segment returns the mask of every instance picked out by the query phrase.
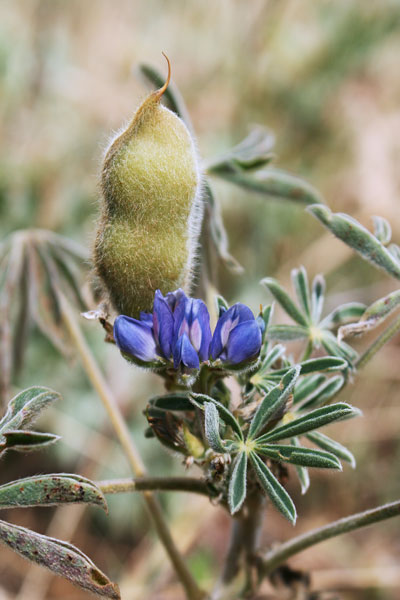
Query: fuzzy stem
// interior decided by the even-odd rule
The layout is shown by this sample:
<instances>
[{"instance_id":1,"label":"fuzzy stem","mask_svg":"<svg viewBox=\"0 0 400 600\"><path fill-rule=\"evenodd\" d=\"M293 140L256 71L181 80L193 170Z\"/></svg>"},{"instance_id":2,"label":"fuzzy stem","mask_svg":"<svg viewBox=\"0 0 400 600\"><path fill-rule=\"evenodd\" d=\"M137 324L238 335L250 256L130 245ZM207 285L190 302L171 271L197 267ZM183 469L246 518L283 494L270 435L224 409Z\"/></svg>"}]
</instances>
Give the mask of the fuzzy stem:
<instances>
[{"instance_id":1,"label":"fuzzy stem","mask_svg":"<svg viewBox=\"0 0 400 600\"><path fill-rule=\"evenodd\" d=\"M400 331L400 317L398 317L371 345L359 358L355 365L357 369L364 367L366 363L370 361L373 357L394 335Z\"/></svg>"},{"instance_id":2,"label":"fuzzy stem","mask_svg":"<svg viewBox=\"0 0 400 600\"><path fill-rule=\"evenodd\" d=\"M400 501L396 501L359 513L338 520L325 526L310 531L289 541L270 551L265 556L257 558L257 563L261 573L264 575L268 575L276 568L291 557L314 545L326 540L378 522L387 519L400 515Z\"/></svg>"},{"instance_id":3,"label":"fuzzy stem","mask_svg":"<svg viewBox=\"0 0 400 600\"><path fill-rule=\"evenodd\" d=\"M136 492L149 491L175 491L196 493L209 497L212 492L204 480L198 478L180 477L140 477L142 478L130 479L104 480L96 482L97 487L99 487L104 494L110 494Z\"/></svg>"},{"instance_id":4,"label":"fuzzy stem","mask_svg":"<svg viewBox=\"0 0 400 600\"><path fill-rule=\"evenodd\" d=\"M146 474L146 469L139 453L132 439L127 425L117 405L105 379L76 321L74 313L64 295L59 294L59 298L62 318L82 361L83 366L89 379L100 398L108 415L135 476L143 478ZM152 519L158 535L168 555L177 575L185 590L188 600L200 600L205 597L187 568L182 557L173 540L157 500L150 491L144 491L143 495L147 508Z\"/></svg>"}]
</instances>

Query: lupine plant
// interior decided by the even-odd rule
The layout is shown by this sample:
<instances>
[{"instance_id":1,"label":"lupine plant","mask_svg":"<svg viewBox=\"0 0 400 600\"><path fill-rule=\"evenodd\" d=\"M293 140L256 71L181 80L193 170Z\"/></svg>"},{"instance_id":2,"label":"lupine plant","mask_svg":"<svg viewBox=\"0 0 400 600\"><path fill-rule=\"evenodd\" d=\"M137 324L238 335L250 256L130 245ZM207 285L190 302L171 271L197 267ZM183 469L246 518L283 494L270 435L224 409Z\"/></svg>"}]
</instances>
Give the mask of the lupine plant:
<instances>
[{"instance_id":1,"label":"lupine plant","mask_svg":"<svg viewBox=\"0 0 400 600\"><path fill-rule=\"evenodd\" d=\"M262 127L255 129L241 144L200 168L186 109L176 89L148 66L141 70L151 83L162 86L141 105L129 126L112 143L106 155L102 178L103 196L102 213L93 254L101 304L92 310L81 291L75 267L85 268L85 252L67 240L47 232L17 232L0 247L3 270L0 303L7 310L1 328L2 350L2 394L7 395L12 368L22 366L22 350L29 328L25 319L11 320L13 299L20 301L18 315L30 314L59 350L73 344L105 408L132 469L133 479L93 482L79 475L62 473L28 477L0 486L0 507L48 506L69 503L88 503L107 509L106 494L141 492L158 535L189 600L255 597L265 577L274 583L278 574L288 589L296 578L286 560L318 542L400 514L400 500L348 517L266 549L260 535L265 512L271 520L279 512L294 525L299 516L286 485L289 476L297 476L303 495L308 491L313 469L341 470L343 461L355 469L356 463L352 451L321 431L328 425L359 417L362 411L339 399L340 394L376 352L400 330L400 316L389 324L361 355L345 340L383 324L400 306L400 289L368 306L351 300L324 315L325 279L318 274L310 284L304 266L292 271L294 297L271 276L261 280L267 298L257 314L240 302L231 305L219 294L212 307L190 293L192 278L197 274L197 293L204 296L215 253L234 272L241 273L241 265L229 254L226 234L211 185L211 177L221 178L252 192L308 204L308 212L371 264L400 280L400 247L390 243L390 225L382 218L374 217L374 234L346 214L333 214L310 184L271 166L273 138ZM144 436L157 440L198 475L159 478L148 475L127 425L75 319L79 307L88 319L98 320L106 331L106 339L126 360L126 367L154 371L164 384L165 393L148 399ZM177 549L154 492L158 490L203 494L232 517L232 533L221 574L213 589L202 590ZM87 591L106 598L120 598L119 589L86 555L70 544L0 520L0 541L18 554L51 570ZM0 453L34 451L55 443L59 437L30 429L37 416L60 396L49 388L34 386L17 394L10 402L0 423ZM279 305L294 323L276 322L272 300ZM306 589L309 598L320 597ZM160 103L163 96L171 109Z\"/></svg>"}]
</instances>

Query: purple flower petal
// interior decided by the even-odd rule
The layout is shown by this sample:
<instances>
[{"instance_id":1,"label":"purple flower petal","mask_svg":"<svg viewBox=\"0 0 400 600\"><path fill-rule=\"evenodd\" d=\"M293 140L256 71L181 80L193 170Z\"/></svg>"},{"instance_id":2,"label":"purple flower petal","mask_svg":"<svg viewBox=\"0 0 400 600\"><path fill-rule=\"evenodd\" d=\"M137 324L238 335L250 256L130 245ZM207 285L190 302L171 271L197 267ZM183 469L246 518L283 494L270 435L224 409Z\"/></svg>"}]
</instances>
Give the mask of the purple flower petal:
<instances>
[{"instance_id":1,"label":"purple flower petal","mask_svg":"<svg viewBox=\"0 0 400 600\"><path fill-rule=\"evenodd\" d=\"M200 365L199 362L199 358L197 353L190 342L190 341L186 333L179 337L174 347L173 355L174 359L174 367L178 368L181 363L185 366L191 369L198 369Z\"/></svg>"},{"instance_id":2,"label":"purple flower petal","mask_svg":"<svg viewBox=\"0 0 400 600\"><path fill-rule=\"evenodd\" d=\"M210 318L208 310L205 304L202 300L193 300L190 330L190 341L198 353L201 361L206 361L209 357L209 349L211 341L211 337Z\"/></svg>"},{"instance_id":3,"label":"purple flower petal","mask_svg":"<svg viewBox=\"0 0 400 600\"><path fill-rule=\"evenodd\" d=\"M156 349L156 345L151 328L145 323L123 315L121 315L116 318L114 325L114 338L119 349L123 352L131 355L145 362L150 362L157 359Z\"/></svg>"},{"instance_id":4,"label":"purple flower petal","mask_svg":"<svg viewBox=\"0 0 400 600\"><path fill-rule=\"evenodd\" d=\"M157 290L155 294L153 314L153 319L154 337L160 348L165 358L170 358L172 351L172 345L174 324L174 320L170 306L159 290Z\"/></svg>"},{"instance_id":5,"label":"purple flower petal","mask_svg":"<svg viewBox=\"0 0 400 600\"><path fill-rule=\"evenodd\" d=\"M229 363L234 364L238 364L252 358L257 355L261 348L262 338L261 332L258 324L254 319L242 322L233 329L229 337L227 348L227 358Z\"/></svg>"},{"instance_id":6,"label":"purple flower petal","mask_svg":"<svg viewBox=\"0 0 400 600\"><path fill-rule=\"evenodd\" d=\"M254 320L254 316L251 310L243 304L237 303L231 307L225 312L222 314L218 320L210 346L210 353L213 360L219 358L228 342L231 333L233 329L243 322Z\"/></svg>"}]
</instances>

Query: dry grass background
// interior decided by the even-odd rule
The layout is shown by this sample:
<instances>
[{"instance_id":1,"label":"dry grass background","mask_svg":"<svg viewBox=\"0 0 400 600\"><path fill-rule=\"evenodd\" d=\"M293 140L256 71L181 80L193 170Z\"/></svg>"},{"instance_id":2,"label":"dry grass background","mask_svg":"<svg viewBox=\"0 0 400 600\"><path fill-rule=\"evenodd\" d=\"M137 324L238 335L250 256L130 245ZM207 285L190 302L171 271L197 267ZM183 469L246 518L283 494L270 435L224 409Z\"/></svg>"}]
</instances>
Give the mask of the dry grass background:
<instances>
[{"instance_id":1,"label":"dry grass background","mask_svg":"<svg viewBox=\"0 0 400 600\"><path fill-rule=\"evenodd\" d=\"M106 137L129 117L147 90L135 75L139 61L165 68L160 52L166 51L173 63L173 77L187 103L196 130L201 156L210 156L242 139L252 122L266 124L276 132L278 164L309 179L321 191L333 209L351 213L369 227L373 213L390 219L397 243L400 239L399 199L400 185L400 74L397 63L400 50L400 4L395 0L367 3L357 0L302 0L217 0L131 0L105 1L24 0L0 3L0 235L30 226L54 229L89 246L96 216L97 176ZM268 299L257 283L262 276L273 275L287 283L291 268L303 263L311 274L326 272L332 305L339 298L371 301L394 287L355 257L298 207L252 195L216 182L233 253L247 269L244 276L236 278L220 267L220 290L231 302L239 299L255 307ZM355 473L346 467L342 474L315 474L307 496L302 498L294 480L290 484L300 515L295 531L271 509L265 525L265 543L286 538L346 514L399 498L399 342L391 343L342 397L364 410L365 418L343 425L337 437L352 448L359 464ZM0 482L40 472L77 471L99 477L128 476L128 468L78 363L66 363L36 331L30 343L25 371L14 383L16 388L39 382L63 393L64 401L44 418L43 425L64 437L57 450L27 457L10 455L1 463ZM155 541L139 498L111 498L109 518L98 515L94 509L65 508L55 516L53 510L6 511L5 518L45 533L51 524L53 534L71 540L93 558L109 575L120 581L124 600L181 598L162 550ZM397 520L312 548L292 561L295 566L313 571L314 589L343 588L343 599L395 599L400 597L400 525ZM202 497L178 496L162 498L175 536L200 581L206 586L217 574L228 535L228 519ZM127 367L115 350L104 346L101 332L84 324L85 330L123 409L152 474L184 471L172 458L143 437L145 399L159 390L156 379ZM6 550L0 549L0 600L86 599L83 593L29 565Z\"/></svg>"}]
</instances>

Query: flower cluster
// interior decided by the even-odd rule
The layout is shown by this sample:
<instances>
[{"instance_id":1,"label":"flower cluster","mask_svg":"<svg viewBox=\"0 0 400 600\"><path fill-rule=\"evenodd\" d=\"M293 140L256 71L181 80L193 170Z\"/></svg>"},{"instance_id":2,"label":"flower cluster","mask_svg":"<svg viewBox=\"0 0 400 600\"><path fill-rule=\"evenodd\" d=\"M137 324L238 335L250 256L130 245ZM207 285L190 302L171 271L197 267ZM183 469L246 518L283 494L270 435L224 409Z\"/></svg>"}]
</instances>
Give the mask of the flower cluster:
<instances>
[{"instance_id":1,"label":"flower cluster","mask_svg":"<svg viewBox=\"0 0 400 600\"><path fill-rule=\"evenodd\" d=\"M139 320L123 315L117 317L114 324L114 339L121 352L143 366L160 366L166 362L172 363L175 369L199 369L201 362L218 360L226 366L243 364L257 357L261 347L262 337L262 327L255 318L251 310L240 302L222 311L212 336L208 309L202 300L187 297L183 291L180 289L163 296L158 289L155 294L153 313L141 313Z\"/></svg>"}]
</instances>

